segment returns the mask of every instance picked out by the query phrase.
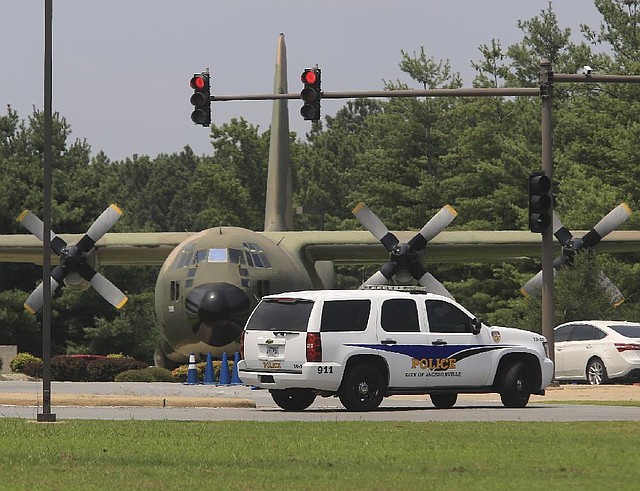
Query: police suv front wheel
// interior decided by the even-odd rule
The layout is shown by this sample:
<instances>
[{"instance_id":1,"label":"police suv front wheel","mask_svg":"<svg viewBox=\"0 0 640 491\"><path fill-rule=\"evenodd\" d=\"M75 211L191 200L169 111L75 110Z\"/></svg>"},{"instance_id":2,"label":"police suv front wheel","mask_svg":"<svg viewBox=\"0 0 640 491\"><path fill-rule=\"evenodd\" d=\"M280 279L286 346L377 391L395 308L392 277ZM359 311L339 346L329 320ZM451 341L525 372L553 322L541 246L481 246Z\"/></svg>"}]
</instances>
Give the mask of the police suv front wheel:
<instances>
[{"instance_id":1,"label":"police suv front wheel","mask_svg":"<svg viewBox=\"0 0 640 491\"><path fill-rule=\"evenodd\" d=\"M501 400L504 406L510 408L522 408L526 406L529 400L531 392L531 380L525 363L521 362L517 362L508 367L505 371L502 378L500 386L500 394Z\"/></svg>"},{"instance_id":2,"label":"police suv front wheel","mask_svg":"<svg viewBox=\"0 0 640 491\"><path fill-rule=\"evenodd\" d=\"M368 411L376 409L382 401L386 390L386 379L381 371L376 366L368 364L358 364L349 369L344 378L341 386L338 392L339 399L348 411Z\"/></svg>"}]
</instances>

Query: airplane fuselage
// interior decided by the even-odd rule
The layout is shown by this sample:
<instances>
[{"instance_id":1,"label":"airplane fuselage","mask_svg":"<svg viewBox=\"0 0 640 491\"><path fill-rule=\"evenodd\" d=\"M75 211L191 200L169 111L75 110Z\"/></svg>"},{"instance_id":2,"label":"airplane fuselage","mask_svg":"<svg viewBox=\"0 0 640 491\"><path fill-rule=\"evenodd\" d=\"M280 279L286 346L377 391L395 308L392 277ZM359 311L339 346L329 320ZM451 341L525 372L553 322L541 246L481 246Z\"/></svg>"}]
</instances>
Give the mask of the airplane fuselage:
<instances>
[{"instance_id":1,"label":"airplane fuselage","mask_svg":"<svg viewBox=\"0 0 640 491\"><path fill-rule=\"evenodd\" d=\"M313 288L312 280L300 261L264 235L246 229L233 227L218 227L196 233L184 241L167 257L158 276L155 292L156 315L160 331L160 345L154 356L157 366L168 366L185 362L191 353L195 353L197 358L202 360L210 351L213 357L220 357L224 351L231 356L239 349L239 335L248 316L263 295L280 292Z\"/></svg>"}]
</instances>

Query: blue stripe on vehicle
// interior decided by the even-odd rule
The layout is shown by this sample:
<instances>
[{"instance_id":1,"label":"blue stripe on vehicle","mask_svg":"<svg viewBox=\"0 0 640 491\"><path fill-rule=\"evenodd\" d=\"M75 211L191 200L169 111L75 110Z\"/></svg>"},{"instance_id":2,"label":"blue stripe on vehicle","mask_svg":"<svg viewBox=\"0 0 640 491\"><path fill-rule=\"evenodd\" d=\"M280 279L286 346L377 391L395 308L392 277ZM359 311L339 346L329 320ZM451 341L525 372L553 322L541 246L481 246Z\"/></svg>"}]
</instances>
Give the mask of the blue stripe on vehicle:
<instances>
[{"instance_id":1,"label":"blue stripe on vehicle","mask_svg":"<svg viewBox=\"0 0 640 491\"><path fill-rule=\"evenodd\" d=\"M459 360L478 354L499 349L511 348L511 345L412 345L395 345L373 344L347 344L346 346L358 347L372 349L405 355L416 359L431 358L455 358Z\"/></svg>"}]
</instances>

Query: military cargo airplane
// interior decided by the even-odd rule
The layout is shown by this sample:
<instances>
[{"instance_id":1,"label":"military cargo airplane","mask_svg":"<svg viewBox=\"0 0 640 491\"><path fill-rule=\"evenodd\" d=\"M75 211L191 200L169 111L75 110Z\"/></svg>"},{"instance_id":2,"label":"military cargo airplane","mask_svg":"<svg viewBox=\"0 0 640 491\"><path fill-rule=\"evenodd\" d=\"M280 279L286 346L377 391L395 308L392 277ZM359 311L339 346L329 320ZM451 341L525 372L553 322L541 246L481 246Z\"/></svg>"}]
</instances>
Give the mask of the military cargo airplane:
<instances>
[{"instance_id":1,"label":"military cargo airplane","mask_svg":"<svg viewBox=\"0 0 640 491\"><path fill-rule=\"evenodd\" d=\"M292 231L292 197L290 168L288 109L286 99L274 100L267 183L264 232L256 232L245 228L221 226L198 232L108 233L102 228L85 258L90 268L80 265L78 270L96 270L102 265L162 265L155 287L155 310L161 338L154 355L156 366L171 367L187 361L191 352L200 360L210 352L216 357L237 351L240 332L249 313L263 295L287 291L333 287L333 266L351 264L383 264L379 271L366 281L370 284L393 280L397 282L417 281L439 293L444 293L442 285L421 266L427 249L430 262L497 262L519 258L540 256L541 244L540 235L524 231L442 231L455 217L455 211L446 205L419 231L389 231L365 205L357 206L353 213L368 230L356 231ZM38 237L30 235L0 235L0 261L42 264L42 244ZM613 231L600 243L599 250L606 252L637 252L640 242L640 232ZM275 93L287 93L285 38L281 33L278 40L274 89ZM57 237L66 244L82 245L87 240L77 234L62 234ZM73 276L75 290L87 289L91 282L81 274ZM115 295L111 302L116 306L124 303L123 295Z\"/></svg>"}]
</instances>

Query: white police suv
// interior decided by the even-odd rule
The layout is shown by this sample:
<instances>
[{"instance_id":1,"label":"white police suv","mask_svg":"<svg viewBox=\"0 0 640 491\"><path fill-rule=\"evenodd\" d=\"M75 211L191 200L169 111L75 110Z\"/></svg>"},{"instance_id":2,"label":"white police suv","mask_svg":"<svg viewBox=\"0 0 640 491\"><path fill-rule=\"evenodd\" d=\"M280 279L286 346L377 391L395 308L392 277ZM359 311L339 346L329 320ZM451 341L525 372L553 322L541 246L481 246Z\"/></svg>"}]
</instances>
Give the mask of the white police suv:
<instances>
[{"instance_id":1,"label":"white police suv","mask_svg":"<svg viewBox=\"0 0 640 491\"><path fill-rule=\"evenodd\" d=\"M397 394L428 394L437 408L453 407L459 393L499 393L505 407L525 407L531 394L542 394L553 378L553 363L548 356L546 339L539 334L517 329L484 325L463 307L450 298L425 292L422 288L376 287L362 290L323 290L283 293L264 297L249 318L242 336L242 359L237 368L244 383L269 390L276 404L286 410L303 410L311 405L317 396L338 396L348 411L367 411L377 408L385 396Z\"/></svg>"}]
</instances>

